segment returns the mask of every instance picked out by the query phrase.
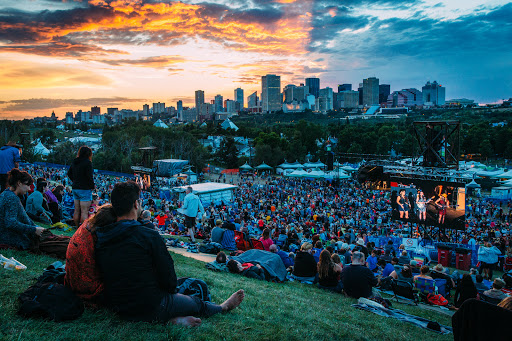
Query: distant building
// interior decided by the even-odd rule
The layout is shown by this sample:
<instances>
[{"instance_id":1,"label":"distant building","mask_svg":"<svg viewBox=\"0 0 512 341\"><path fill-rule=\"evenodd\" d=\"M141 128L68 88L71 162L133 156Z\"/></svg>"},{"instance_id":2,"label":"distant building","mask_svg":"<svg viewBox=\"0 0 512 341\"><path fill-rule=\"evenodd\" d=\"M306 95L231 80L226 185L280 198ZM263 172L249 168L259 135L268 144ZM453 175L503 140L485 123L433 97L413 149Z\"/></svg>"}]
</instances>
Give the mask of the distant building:
<instances>
[{"instance_id":1,"label":"distant building","mask_svg":"<svg viewBox=\"0 0 512 341\"><path fill-rule=\"evenodd\" d=\"M195 108L191 109L189 109L183 110L183 112L181 117L181 121L185 122L190 123L196 122L198 118L197 112Z\"/></svg>"},{"instance_id":2,"label":"distant building","mask_svg":"<svg viewBox=\"0 0 512 341\"><path fill-rule=\"evenodd\" d=\"M388 96L387 107L391 108L398 107L406 107L423 106L423 97L422 92L417 89L411 88L409 89L404 89L399 91L395 91Z\"/></svg>"},{"instance_id":3,"label":"distant building","mask_svg":"<svg viewBox=\"0 0 512 341\"><path fill-rule=\"evenodd\" d=\"M388 97L390 94L390 85L388 84L380 84L379 87L379 104L386 104L387 102Z\"/></svg>"},{"instance_id":4,"label":"distant building","mask_svg":"<svg viewBox=\"0 0 512 341\"><path fill-rule=\"evenodd\" d=\"M379 104L379 79L375 77L370 77L366 79L363 79L363 105L366 106L370 106Z\"/></svg>"},{"instance_id":5,"label":"distant building","mask_svg":"<svg viewBox=\"0 0 512 341\"><path fill-rule=\"evenodd\" d=\"M156 114L164 114L165 112L165 103L161 103L160 102L156 103L153 103L153 115Z\"/></svg>"},{"instance_id":6,"label":"distant building","mask_svg":"<svg viewBox=\"0 0 512 341\"><path fill-rule=\"evenodd\" d=\"M109 116L113 116L118 112L118 108L107 108L107 113ZM93 116L94 118L94 115Z\"/></svg>"},{"instance_id":7,"label":"distant building","mask_svg":"<svg viewBox=\"0 0 512 341\"><path fill-rule=\"evenodd\" d=\"M333 110L333 89L329 87L325 87L327 88L321 89L319 91L319 95L318 100L319 106L317 106L317 110L321 112L326 112L332 110Z\"/></svg>"},{"instance_id":8,"label":"distant building","mask_svg":"<svg viewBox=\"0 0 512 341\"><path fill-rule=\"evenodd\" d=\"M352 84L339 84L338 87L338 92L347 91L352 91Z\"/></svg>"},{"instance_id":9,"label":"distant building","mask_svg":"<svg viewBox=\"0 0 512 341\"><path fill-rule=\"evenodd\" d=\"M143 107L143 116L149 116L150 114L150 109L148 104L144 104Z\"/></svg>"},{"instance_id":10,"label":"distant building","mask_svg":"<svg viewBox=\"0 0 512 341\"><path fill-rule=\"evenodd\" d=\"M219 94L215 96L214 103L214 110L217 114L217 112L222 112L224 111L223 102L223 96Z\"/></svg>"},{"instance_id":11,"label":"distant building","mask_svg":"<svg viewBox=\"0 0 512 341\"><path fill-rule=\"evenodd\" d=\"M195 106L196 110L200 111L201 106L204 102L204 91L200 90L196 90L198 91L195 91Z\"/></svg>"},{"instance_id":12,"label":"distant building","mask_svg":"<svg viewBox=\"0 0 512 341\"><path fill-rule=\"evenodd\" d=\"M176 115L176 108L173 106L169 106L171 107L166 107L166 112L167 114L172 116Z\"/></svg>"},{"instance_id":13,"label":"distant building","mask_svg":"<svg viewBox=\"0 0 512 341\"><path fill-rule=\"evenodd\" d=\"M359 105L359 92L357 91L341 91L343 92L339 92L337 97L340 109L341 108L357 108Z\"/></svg>"},{"instance_id":14,"label":"distant building","mask_svg":"<svg viewBox=\"0 0 512 341\"><path fill-rule=\"evenodd\" d=\"M475 100L465 99L467 98L463 98L459 99L455 99L447 100L444 105L451 106L471 107L472 107L476 105L474 101Z\"/></svg>"},{"instance_id":15,"label":"distant building","mask_svg":"<svg viewBox=\"0 0 512 341\"><path fill-rule=\"evenodd\" d=\"M225 106L227 114L228 113L233 113L237 112L236 107L236 102L228 99L228 100L225 101Z\"/></svg>"},{"instance_id":16,"label":"distant building","mask_svg":"<svg viewBox=\"0 0 512 341\"><path fill-rule=\"evenodd\" d=\"M284 113L290 113L303 112L307 109L310 109L311 107L308 101L304 99L305 100L298 101L294 100L288 103L283 103L283 105L282 109ZM313 98L314 100L314 96L310 95Z\"/></svg>"},{"instance_id":17,"label":"distant building","mask_svg":"<svg viewBox=\"0 0 512 341\"><path fill-rule=\"evenodd\" d=\"M213 119L214 111L214 104L208 103L202 103L199 112L199 119L200 121L209 120Z\"/></svg>"},{"instance_id":18,"label":"distant building","mask_svg":"<svg viewBox=\"0 0 512 341\"><path fill-rule=\"evenodd\" d=\"M234 90L234 101L238 103L239 110L243 110L244 108L244 91L242 88L238 88Z\"/></svg>"},{"instance_id":19,"label":"distant building","mask_svg":"<svg viewBox=\"0 0 512 341\"><path fill-rule=\"evenodd\" d=\"M94 107L91 107L91 116L101 115L101 111L100 107L96 106L92 106Z\"/></svg>"},{"instance_id":20,"label":"distant building","mask_svg":"<svg viewBox=\"0 0 512 341\"><path fill-rule=\"evenodd\" d=\"M309 93L315 96L315 98L318 98L319 97L320 85L320 79L318 78L307 78L305 79L306 83L307 88L308 86L309 92Z\"/></svg>"},{"instance_id":21,"label":"distant building","mask_svg":"<svg viewBox=\"0 0 512 341\"><path fill-rule=\"evenodd\" d=\"M306 97L309 93L309 89L308 87L301 84L301 86L297 86L292 84L290 84L285 87L283 91L284 95L284 103L290 103L294 101L299 102L305 99L306 99Z\"/></svg>"},{"instance_id":22,"label":"distant building","mask_svg":"<svg viewBox=\"0 0 512 341\"><path fill-rule=\"evenodd\" d=\"M259 101L256 90L255 92L248 96L247 99L247 107L250 112L261 112L261 106L259 105Z\"/></svg>"},{"instance_id":23,"label":"distant building","mask_svg":"<svg viewBox=\"0 0 512 341\"><path fill-rule=\"evenodd\" d=\"M363 105L363 83L359 83L358 91L359 95L359 105Z\"/></svg>"},{"instance_id":24,"label":"distant building","mask_svg":"<svg viewBox=\"0 0 512 341\"><path fill-rule=\"evenodd\" d=\"M74 124L74 116L73 112L66 112L65 116L65 120L66 124Z\"/></svg>"},{"instance_id":25,"label":"distant building","mask_svg":"<svg viewBox=\"0 0 512 341\"><path fill-rule=\"evenodd\" d=\"M262 108L263 113L278 111L282 109L281 81L280 76L269 74L262 77L262 90L261 94Z\"/></svg>"},{"instance_id":26,"label":"distant building","mask_svg":"<svg viewBox=\"0 0 512 341\"><path fill-rule=\"evenodd\" d=\"M183 112L183 104L182 100L178 100L177 103L177 115L181 117L181 116Z\"/></svg>"},{"instance_id":27,"label":"distant building","mask_svg":"<svg viewBox=\"0 0 512 341\"><path fill-rule=\"evenodd\" d=\"M427 105L440 106L445 105L445 88L443 87L435 81L431 84L429 80L422 88L423 98L423 102Z\"/></svg>"}]
</instances>

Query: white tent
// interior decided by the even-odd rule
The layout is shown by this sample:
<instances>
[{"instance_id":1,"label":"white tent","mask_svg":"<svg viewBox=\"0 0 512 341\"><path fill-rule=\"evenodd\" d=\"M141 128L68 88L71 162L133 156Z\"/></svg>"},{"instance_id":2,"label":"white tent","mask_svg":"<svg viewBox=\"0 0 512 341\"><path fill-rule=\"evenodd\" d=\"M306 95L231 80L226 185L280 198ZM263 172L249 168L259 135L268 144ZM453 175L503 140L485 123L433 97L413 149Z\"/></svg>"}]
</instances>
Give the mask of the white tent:
<instances>
[{"instance_id":1,"label":"white tent","mask_svg":"<svg viewBox=\"0 0 512 341\"><path fill-rule=\"evenodd\" d=\"M510 170L506 172L496 177L499 177L497 178L508 179L512 179L512 170Z\"/></svg>"},{"instance_id":2,"label":"white tent","mask_svg":"<svg viewBox=\"0 0 512 341\"><path fill-rule=\"evenodd\" d=\"M56 129L63 130L65 129L65 126L62 124L61 124L57 126Z\"/></svg>"},{"instance_id":3,"label":"white tent","mask_svg":"<svg viewBox=\"0 0 512 341\"><path fill-rule=\"evenodd\" d=\"M341 172L336 171L332 171L325 174L325 176L326 179L345 179L350 178L350 176L344 172L340 171Z\"/></svg>"},{"instance_id":4,"label":"white tent","mask_svg":"<svg viewBox=\"0 0 512 341\"><path fill-rule=\"evenodd\" d=\"M169 128L168 125L167 125L160 119L158 119L154 124L155 127L165 128Z\"/></svg>"},{"instance_id":5,"label":"white tent","mask_svg":"<svg viewBox=\"0 0 512 341\"><path fill-rule=\"evenodd\" d=\"M50 154L50 150L49 150L39 141L37 145L34 148L34 154L38 154L46 156Z\"/></svg>"},{"instance_id":6,"label":"white tent","mask_svg":"<svg viewBox=\"0 0 512 341\"><path fill-rule=\"evenodd\" d=\"M309 173L308 174L306 177L319 178L324 178L326 174L326 173L320 170L316 169L315 169Z\"/></svg>"},{"instance_id":7,"label":"white tent","mask_svg":"<svg viewBox=\"0 0 512 341\"><path fill-rule=\"evenodd\" d=\"M291 177L295 177L299 178L304 177L308 175L308 173L303 170L299 169L296 170L292 172L285 176Z\"/></svg>"}]
</instances>

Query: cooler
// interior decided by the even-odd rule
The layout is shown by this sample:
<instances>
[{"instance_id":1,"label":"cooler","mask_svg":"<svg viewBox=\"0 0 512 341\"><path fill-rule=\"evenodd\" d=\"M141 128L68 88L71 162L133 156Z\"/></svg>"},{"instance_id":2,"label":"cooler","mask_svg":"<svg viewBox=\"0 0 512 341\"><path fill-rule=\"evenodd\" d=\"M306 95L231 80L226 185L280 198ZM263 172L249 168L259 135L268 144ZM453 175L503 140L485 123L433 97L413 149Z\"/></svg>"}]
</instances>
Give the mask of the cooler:
<instances>
[{"instance_id":1,"label":"cooler","mask_svg":"<svg viewBox=\"0 0 512 341\"><path fill-rule=\"evenodd\" d=\"M451 256L451 249L449 246L443 245L439 245L437 246L438 252L438 263L443 265L444 267L448 267L450 266Z\"/></svg>"},{"instance_id":2,"label":"cooler","mask_svg":"<svg viewBox=\"0 0 512 341\"><path fill-rule=\"evenodd\" d=\"M456 253L456 268L462 270L468 271L471 267L471 250L463 248L457 248L455 249Z\"/></svg>"}]
</instances>

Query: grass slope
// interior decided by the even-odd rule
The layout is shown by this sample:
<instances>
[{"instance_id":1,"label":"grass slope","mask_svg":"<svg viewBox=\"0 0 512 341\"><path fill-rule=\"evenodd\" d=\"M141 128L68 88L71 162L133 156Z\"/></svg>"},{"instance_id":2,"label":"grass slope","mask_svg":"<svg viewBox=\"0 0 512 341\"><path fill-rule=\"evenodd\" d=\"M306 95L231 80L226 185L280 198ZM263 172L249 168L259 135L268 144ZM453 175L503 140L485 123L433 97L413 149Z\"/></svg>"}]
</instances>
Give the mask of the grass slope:
<instances>
[{"instance_id":1,"label":"grass slope","mask_svg":"<svg viewBox=\"0 0 512 341\"><path fill-rule=\"evenodd\" d=\"M452 335L442 336L406 323L361 311L351 307L355 300L321 290L315 287L293 283L278 284L259 281L225 273L216 273L205 269L204 263L173 253L178 276L196 277L205 280L211 290L213 301L220 303L239 287L246 290L246 298L241 307L227 314L221 314L203 320L203 324L195 329L146 323L131 323L123 321L113 314L104 310L94 311L88 308L80 319L71 322L59 323L21 318L16 315L18 295L34 282L47 266L57 259L47 256L38 256L23 252L2 249L3 256L14 257L29 267L24 273L0 269L0 340L244 340L410 340L427 338L431 339L450 340ZM451 325L450 318L441 314L393 302L394 307L410 313L432 319L444 325Z\"/></svg>"}]
</instances>

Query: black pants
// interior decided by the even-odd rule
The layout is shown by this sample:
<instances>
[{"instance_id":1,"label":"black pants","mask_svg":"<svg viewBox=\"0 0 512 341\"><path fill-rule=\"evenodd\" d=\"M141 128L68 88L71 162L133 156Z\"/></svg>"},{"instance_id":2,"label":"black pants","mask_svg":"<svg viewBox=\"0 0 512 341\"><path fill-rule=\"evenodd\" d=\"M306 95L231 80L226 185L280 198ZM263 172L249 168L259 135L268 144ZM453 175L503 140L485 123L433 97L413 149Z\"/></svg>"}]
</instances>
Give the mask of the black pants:
<instances>
[{"instance_id":1,"label":"black pants","mask_svg":"<svg viewBox=\"0 0 512 341\"><path fill-rule=\"evenodd\" d=\"M161 302L158 311L158 322L165 323L171 319L177 317L192 316L209 317L222 311L222 306L203 301L196 297L179 294L169 294L164 297Z\"/></svg>"}]
</instances>

